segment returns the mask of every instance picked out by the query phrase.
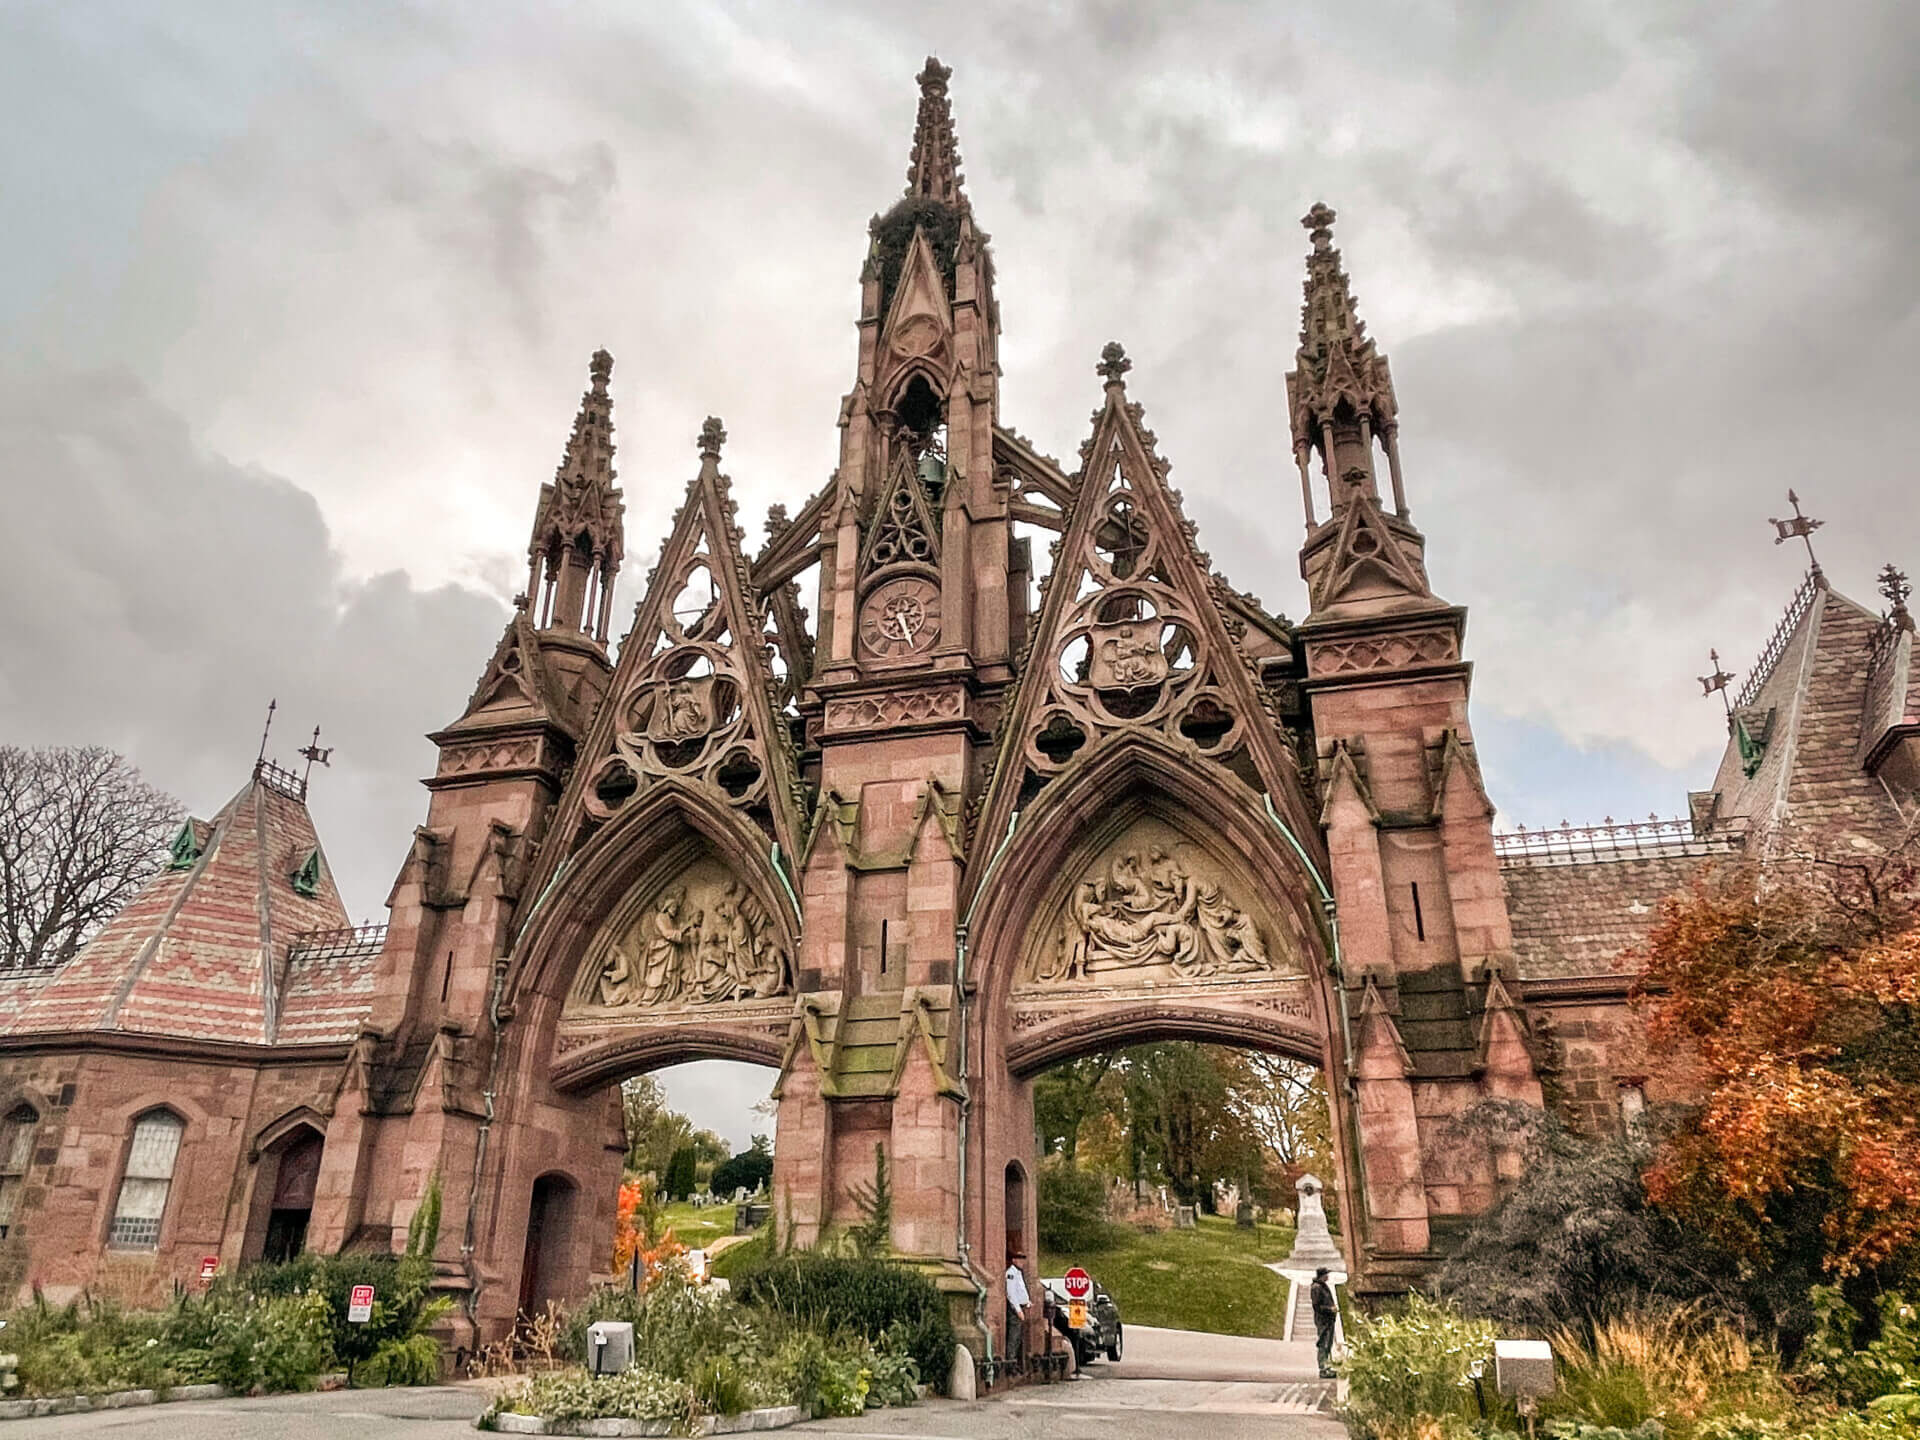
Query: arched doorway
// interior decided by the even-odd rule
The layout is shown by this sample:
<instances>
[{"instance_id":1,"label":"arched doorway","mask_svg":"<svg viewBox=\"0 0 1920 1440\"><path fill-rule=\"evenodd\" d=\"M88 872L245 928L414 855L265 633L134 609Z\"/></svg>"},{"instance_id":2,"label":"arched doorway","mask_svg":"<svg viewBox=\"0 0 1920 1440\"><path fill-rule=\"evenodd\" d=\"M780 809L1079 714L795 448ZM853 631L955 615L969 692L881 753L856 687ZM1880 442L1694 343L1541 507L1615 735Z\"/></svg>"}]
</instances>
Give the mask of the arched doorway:
<instances>
[{"instance_id":1,"label":"arched doorway","mask_svg":"<svg viewBox=\"0 0 1920 1440\"><path fill-rule=\"evenodd\" d=\"M541 1314L548 1302L566 1300L582 1288L589 1263L573 1242L579 1189L569 1177L555 1171L538 1177L532 1184L517 1307L523 1318Z\"/></svg>"},{"instance_id":2,"label":"arched doorway","mask_svg":"<svg viewBox=\"0 0 1920 1440\"><path fill-rule=\"evenodd\" d=\"M270 1263L290 1260L304 1251L324 1146L324 1136L302 1125L278 1149L261 1259Z\"/></svg>"}]
</instances>

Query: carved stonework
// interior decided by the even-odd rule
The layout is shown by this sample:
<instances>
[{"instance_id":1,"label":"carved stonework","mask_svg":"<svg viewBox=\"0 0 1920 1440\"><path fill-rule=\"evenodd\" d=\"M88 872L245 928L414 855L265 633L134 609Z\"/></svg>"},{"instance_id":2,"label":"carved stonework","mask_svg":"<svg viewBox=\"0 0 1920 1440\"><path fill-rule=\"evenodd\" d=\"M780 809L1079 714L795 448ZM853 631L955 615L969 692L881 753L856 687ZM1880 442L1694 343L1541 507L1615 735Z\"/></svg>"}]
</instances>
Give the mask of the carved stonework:
<instances>
[{"instance_id":1,"label":"carved stonework","mask_svg":"<svg viewBox=\"0 0 1920 1440\"><path fill-rule=\"evenodd\" d=\"M937 690L918 690L833 700L826 705L824 727L828 733L874 728L892 728L908 723L957 719L965 713L965 694L959 687Z\"/></svg>"},{"instance_id":2,"label":"carved stonework","mask_svg":"<svg viewBox=\"0 0 1920 1440\"><path fill-rule=\"evenodd\" d=\"M791 986L791 959L777 927L762 903L718 862L705 858L684 869L639 907L624 906L595 941L577 979L567 1011L614 1012L640 1008L713 1004L786 994Z\"/></svg>"},{"instance_id":3,"label":"carved stonework","mask_svg":"<svg viewBox=\"0 0 1920 1440\"><path fill-rule=\"evenodd\" d=\"M1265 977L1298 968L1287 951L1275 949L1278 936L1254 914L1242 883L1209 855L1164 824L1143 821L1075 879L1058 922L1043 932L1021 978L1034 985L1096 985L1150 978L1180 980Z\"/></svg>"},{"instance_id":4,"label":"carved stonework","mask_svg":"<svg viewBox=\"0 0 1920 1440\"><path fill-rule=\"evenodd\" d=\"M1342 674L1450 662L1458 659L1456 637L1451 631L1431 630L1409 634L1395 634L1317 643L1309 651L1311 671L1316 675Z\"/></svg>"},{"instance_id":5,"label":"carved stonework","mask_svg":"<svg viewBox=\"0 0 1920 1440\"><path fill-rule=\"evenodd\" d=\"M1090 631L1089 682L1097 689L1132 691L1157 686L1168 677L1168 662L1161 648L1159 623L1130 621L1118 624L1096 625Z\"/></svg>"}]
</instances>

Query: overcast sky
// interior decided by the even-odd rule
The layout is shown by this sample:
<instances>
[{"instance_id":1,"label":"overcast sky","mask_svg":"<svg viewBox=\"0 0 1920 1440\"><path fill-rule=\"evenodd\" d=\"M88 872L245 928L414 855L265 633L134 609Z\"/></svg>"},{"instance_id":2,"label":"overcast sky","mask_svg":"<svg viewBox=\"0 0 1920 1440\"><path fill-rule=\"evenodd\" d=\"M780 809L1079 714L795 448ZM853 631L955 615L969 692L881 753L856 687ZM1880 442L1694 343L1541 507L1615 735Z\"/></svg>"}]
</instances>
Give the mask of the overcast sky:
<instances>
[{"instance_id":1,"label":"overcast sky","mask_svg":"<svg viewBox=\"0 0 1920 1440\"><path fill-rule=\"evenodd\" d=\"M1681 812L1724 738L1696 683L1710 645L1738 672L1771 632L1805 557L1770 540L1789 485L1828 523L1815 540L1834 583L1869 604L1880 564L1920 565L1913 459L1919 350L1920 7L1909 3L1221 4L580 4L538 5L0 3L0 607L0 742L107 742L204 815L244 780L267 698L279 697L283 757L318 723L338 750L313 804L349 905L375 918L425 802L426 731L456 717L508 614L539 484L552 475L596 346L609 347L630 556L617 613L626 613L687 477L702 416L720 414L751 543L770 500L798 506L834 463L836 404L851 382L865 221L900 193L923 56L948 63L969 194L994 243L1004 324L1004 418L1049 452L1072 458L1098 398L1098 349L1115 337L1206 547L1233 582L1298 617L1300 520L1282 397L1297 334L1307 206L1328 202L1366 322L1394 363L1409 495L1438 593L1469 606L1479 752L1507 823ZM701 1067L673 1088L739 1140L767 1076Z\"/></svg>"}]
</instances>

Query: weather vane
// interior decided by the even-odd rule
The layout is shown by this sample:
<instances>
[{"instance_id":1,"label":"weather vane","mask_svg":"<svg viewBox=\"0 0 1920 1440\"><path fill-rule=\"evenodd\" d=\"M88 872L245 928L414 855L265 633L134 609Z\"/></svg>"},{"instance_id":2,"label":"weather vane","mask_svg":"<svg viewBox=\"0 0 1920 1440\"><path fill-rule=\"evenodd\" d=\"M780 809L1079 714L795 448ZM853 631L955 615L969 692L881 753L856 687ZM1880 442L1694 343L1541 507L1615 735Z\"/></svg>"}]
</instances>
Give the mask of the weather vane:
<instances>
[{"instance_id":1,"label":"weather vane","mask_svg":"<svg viewBox=\"0 0 1920 1440\"><path fill-rule=\"evenodd\" d=\"M256 766L264 762L266 749L274 714L277 707L277 699L270 698L258 754L256 760Z\"/></svg>"},{"instance_id":2,"label":"weather vane","mask_svg":"<svg viewBox=\"0 0 1920 1440\"><path fill-rule=\"evenodd\" d=\"M1784 520L1769 516L1769 521L1776 529L1775 545L1779 545L1793 538L1801 539L1806 548L1812 573L1817 577L1822 574L1810 540L1811 533L1825 524L1824 520L1808 517L1802 513L1799 499L1791 488L1787 493L1787 497L1794 510L1793 518Z\"/></svg>"},{"instance_id":3,"label":"weather vane","mask_svg":"<svg viewBox=\"0 0 1920 1440\"><path fill-rule=\"evenodd\" d=\"M297 753L306 759L307 765L302 778L303 789L310 776L312 767L315 762L330 768L330 756L334 747L319 747L318 742L321 733L320 727L316 725L312 738L308 746L300 749Z\"/></svg>"},{"instance_id":4,"label":"weather vane","mask_svg":"<svg viewBox=\"0 0 1920 1440\"><path fill-rule=\"evenodd\" d=\"M1735 677L1723 669L1716 649L1710 649L1711 675L1704 677L1696 677L1703 686L1703 698L1718 692L1723 700L1723 706L1731 719L1732 708L1726 692L1728 686Z\"/></svg>"}]
</instances>

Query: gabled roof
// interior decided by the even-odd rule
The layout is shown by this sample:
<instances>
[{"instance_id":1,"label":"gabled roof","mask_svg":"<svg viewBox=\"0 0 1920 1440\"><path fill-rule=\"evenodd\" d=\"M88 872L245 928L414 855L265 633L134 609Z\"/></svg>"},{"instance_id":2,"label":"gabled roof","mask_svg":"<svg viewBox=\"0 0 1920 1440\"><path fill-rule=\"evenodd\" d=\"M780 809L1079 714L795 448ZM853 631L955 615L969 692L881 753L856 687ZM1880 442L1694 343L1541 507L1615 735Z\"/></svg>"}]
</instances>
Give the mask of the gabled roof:
<instances>
[{"instance_id":1,"label":"gabled roof","mask_svg":"<svg viewBox=\"0 0 1920 1440\"><path fill-rule=\"evenodd\" d=\"M1739 691L1725 751L1708 797L1719 796L1711 814L1717 823L1740 818L1762 833L1780 826L1846 829L1858 833L1897 832L1901 820L1884 788L1861 762L1860 738L1868 723L1866 678L1876 641L1886 625L1884 618L1839 593L1816 570L1803 581L1774 636Z\"/></svg>"},{"instance_id":2,"label":"gabled roof","mask_svg":"<svg viewBox=\"0 0 1920 1440\"><path fill-rule=\"evenodd\" d=\"M195 822L201 852L182 868L165 868L63 966L49 975L0 980L0 1043L29 1036L108 1032L244 1044L271 1044L277 1040L334 1042L351 1038L371 1001L371 969L362 978L332 967L289 964L298 935L345 928L349 922L296 778L265 763L211 822ZM315 1024L309 992L317 987L327 993L328 1019ZM312 894L303 894L294 882L305 867L313 877ZM286 1020L302 1017L287 1034Z\"/></svg>"}]
</instances>

